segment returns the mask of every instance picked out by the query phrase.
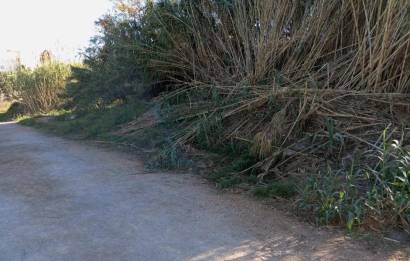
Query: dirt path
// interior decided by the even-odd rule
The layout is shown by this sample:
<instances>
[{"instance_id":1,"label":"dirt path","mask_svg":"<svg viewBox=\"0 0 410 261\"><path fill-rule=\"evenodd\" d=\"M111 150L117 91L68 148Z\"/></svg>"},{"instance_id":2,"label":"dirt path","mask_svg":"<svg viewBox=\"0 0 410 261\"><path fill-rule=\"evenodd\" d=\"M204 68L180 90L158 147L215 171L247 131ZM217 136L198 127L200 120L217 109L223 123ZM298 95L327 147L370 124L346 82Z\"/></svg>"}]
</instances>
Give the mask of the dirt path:
<instances>
[{"instance_id":1,"label":"dirt path","mask_svg":"<svg viewBox=\"0 0 410 261\"><path fill-rule=\"evenodd\" d=\"M222 194L197 176L167 173L145 173L141 163L131 156L101 148L40 134L34 130L11 123L0 124L0 259L5 261L24 260L52 261L61 260L120 260L147 260L151 261L172 260L320 260L386 260L389 256L371 252L356 244L346 242L341 234L316 229L289 219L279 212L243 196Z\"/></svg>"}]
</instances>

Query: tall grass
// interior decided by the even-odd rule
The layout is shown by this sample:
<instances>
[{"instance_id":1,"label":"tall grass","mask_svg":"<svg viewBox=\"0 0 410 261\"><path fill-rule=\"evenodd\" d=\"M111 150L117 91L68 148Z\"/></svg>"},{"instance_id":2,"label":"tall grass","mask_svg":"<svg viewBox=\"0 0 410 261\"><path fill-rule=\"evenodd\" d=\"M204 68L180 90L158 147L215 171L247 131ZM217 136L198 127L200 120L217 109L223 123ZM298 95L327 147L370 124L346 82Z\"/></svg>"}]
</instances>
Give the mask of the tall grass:
<instances>
[{"instance_id":1,"label":"tall grass","mask_svg":"<svg viewBox=\"0 0 410 261\"><path fill-rule=\"evenodd\" d=\"M409 1L352 1L325 0L309 1L266 1L254 0L250 1L238 0L230 6L219 5L212 1L201 1L201 5L186 3L186 19L177 17L185 31L181 33L169 31L169 37L175 48L167 50L151 61L152 67L164 74L176 83L177 90L169 95L199 93L201 101L188 103L189 117L198 115L211 115L222 111L222 120L229 120L239 115L242 120L233 122L235 134L251 138L255 136L255 130L248 125L254 126L255 117L242 117L272 106L276 113L269 113L257 120L262 121L258 130L263 131L257 136L269 139L275 136L282 136L273 144L283 146L307 120L314 119L322 126L325 117L343 118L355 122L370 122L376 125L378 117L371 117L367 111L356 109L351 105L360 105L385 107L390 104L400 109L407 109L407 103L393 103L409 93L410 67L409 49L410 45ZM276 121L283 118L288 119L275 129L271 126L272 120ZM216 97L222 101L216 108L212 101ZM230 130L228 137L233 137Z\"/></svg>"},{"instance_id":2,"label":"tall grass","mask_svg":"<svg viewBox=\"0 0 410 261\"><path fill-rule=\"evenodd\" d=\"M54 109L61 104L61 96L65 90L66 85L71 73L70 65L54 62L50 62L41 65L33 69L24 68L24 67L17 69L15 72L14 90L16 98L23 104L27 112L34 113L48 112Z\"/></svg>"},{"instance_id":3,"label":"tall grass","mask_svg":"<svg viewBox=\"0 0 410 261\"><path fill-rule=\"evenodd\" d=\"M169 113L170 118L181 124L182 130L175 139L178 144L197 143L206 139L208 146L222 146L232 143L241 143L258 159L250 169L259 173L258 178L296 176L326 168L330 165L337 170L348 168L357 159L364 168L376 169L375 160L362 156L369 151L377 154L383 143L379 135L387 129L389 139L399 139L402 132L409 129L410 93L410 2L406 0L313 0L280 0L274 1L252 0L222 1L201 0L197 1L182 1L170 11L158 13L155 18L160 26L156 31L168 39L170 46L149 45L144 49L151 57L148 67L162 80L173 83L171 90L165 94L164 101L173 105ZM408 228L408 219L400 218L399 224ZM409 201L409 194L405 194L404 201ZM381 198L389 197L381 192ZM407 137L403 146L407 146Z\"/></svg>"}]
</instances>

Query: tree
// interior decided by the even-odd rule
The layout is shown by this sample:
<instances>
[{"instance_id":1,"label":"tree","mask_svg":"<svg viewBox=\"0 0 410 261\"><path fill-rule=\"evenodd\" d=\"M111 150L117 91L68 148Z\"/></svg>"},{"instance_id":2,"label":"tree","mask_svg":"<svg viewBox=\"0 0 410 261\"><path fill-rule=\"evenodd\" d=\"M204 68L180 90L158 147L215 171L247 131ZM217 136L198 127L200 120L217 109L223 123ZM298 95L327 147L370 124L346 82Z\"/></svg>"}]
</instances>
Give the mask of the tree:
<instances>
[{"instance_id":1,"label":"tree","mask_svg":"<svg viewBox=\"0 0 410 261\"><path fill-rule=\"evenodd\" d=\"M53 56L51 51L49 50L44 50L40 55L40 62L41 64L45 64L49 63L53 60Z\"/></svg>"}]
</instances>

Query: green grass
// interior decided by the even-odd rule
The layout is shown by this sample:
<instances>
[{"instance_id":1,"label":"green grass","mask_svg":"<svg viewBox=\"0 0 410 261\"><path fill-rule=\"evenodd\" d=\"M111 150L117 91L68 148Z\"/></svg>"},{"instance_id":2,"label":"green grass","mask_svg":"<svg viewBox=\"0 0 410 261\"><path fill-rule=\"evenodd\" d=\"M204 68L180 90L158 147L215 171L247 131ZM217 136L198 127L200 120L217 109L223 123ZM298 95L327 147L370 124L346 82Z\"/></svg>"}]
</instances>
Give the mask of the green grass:
<instances>
[{"instance_id":1,"label":"green grass","mask_svg":"<svg viewBox=\"0 0 410 261\"><path fill-rule=\"evenodd\" d=\"M275 197L287 199L294 197L297 194L296 183L293 182L289 180L281 180L279 181L273 181L271 184L262 186L258 186L253 189L253 193L255 196L264 198L265 197Z\"/></svg>"},{"instance_id":2,"label":"green grass","mask_svg":"<svg viewBox=\"0 0 410 261\"><path fill-rule=\"evenodd\" d=\"M306 217L310 217L319 225L340 224L345 225L349 232L363 225L372 220L374 227L381 231L391 228L398 227L408 231L410 224L410 153L400 140L389 142L384 133L383 143L378 151L378 156L374 161L372 166L363 167L359 162L353 163L349 170L335 171L329 167L327 171L320 172L316 175L310 174L300 195L298 203L298 209Z\"/></svg>"},{"instance_id":3,"label":"green grass","mask_svg":"<svg viewBox=\"0 0 410 261\"><path fill-rule=\"evenodd\" d=\"M0 104L0 122L12 121L13 120L17 117L24 114L23 109L21 104L17 102L12 103L8 102L2 102L4 103Z\"/></svg>"},{"instance_id":4,"label":"green grass","mask_svg":"<svg viewBox=\"0 0 410 261\"><path fill-rule=\"evenodd\" d=\"M39 116L28 117L18 120L21 124L29 126L34 126L47 131L60 135L68 135L75 136L79 138L97 139L119 141L120 139L117 135L110 133L122 125L135 119L146 110L149 105L141 103L136 103L134 104L125 104L85 113L78 113L70 111L66 111L62 110L58 111L54 111L46 115L52 117L52 120L46 123L42 123L37 120Z\"/></svg>"},{"instance_id":5,"label":"green grass","mask_svg":"<svg viewBox=\"0 0 410 261\"><path fill-rule=\"evenodd\" d=\"M217 184L219 187L224 189L236 187L241 185L246 186L252 186L256 185L258 181L256 176L251 170L248 174L245 170L251 167L255 162L255 158L250 155L248 151L244 147L242 153L235 144L229 146L223 147L219 150L214 150L221 158L225 158L225 160L221 162L221 166L215 170L209 175L209 179Z\"/></svg>"}]
</instances>

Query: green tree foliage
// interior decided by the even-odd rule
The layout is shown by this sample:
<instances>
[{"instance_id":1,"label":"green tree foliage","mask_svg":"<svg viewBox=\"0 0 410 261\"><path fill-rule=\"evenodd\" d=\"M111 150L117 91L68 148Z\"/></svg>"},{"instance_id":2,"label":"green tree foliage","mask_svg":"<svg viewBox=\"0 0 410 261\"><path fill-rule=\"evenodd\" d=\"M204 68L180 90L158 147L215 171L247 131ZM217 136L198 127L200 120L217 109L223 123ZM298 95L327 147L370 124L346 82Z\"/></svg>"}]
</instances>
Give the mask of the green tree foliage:
<instances>
[{"instance_id":1,"label":"green tree foliage","mask_svg":"<svg viewBox=\"0 0 410 261\"><path fill-rule=\"evenodd\" d=\"M111 103L116 100L120 100L125 101L128 97L142 94L144 90L141 87L143 79L142 68L138 62L140 54L138 50L138 43L141 37L140 32L139 13L137 5L128 5L123 2L119 2L115 13L106 15L97 21L96 23L101 33L90 41L90 46L83 52L84 60L84 65L79 67L73 67L73 78L75 82L71 84L68 89L68 93L72 98L77 107L83 109L101 107Z\"/></svg>"},{"instance_id":2,"label":"green tree foliage","mask_svg":"<svg viewBox=\"0 0 410 261\"><path fill-rule=\"evenodd\" d=\"M0 72L0 94L2 94L6 97L10 99L12 99L15 93L14 88L15 84L15 74L12 72L7 71L3 72Z\"/></svg>"},{"instance_id":3,"label":"green tree foliage","mask_svg":"<svg viewBox=\"0 0 410 261\"><path fill-rule=\"evenodd\" d=\"M147 95L161 91L167 84L176 79L172 79L172 75L178 76L171 71L164 71L154 64L162 61L175 46L179 34L183 29L188 14L183 1L147 1L142 5L140 1L117 1L113 12L104 16L96 22L101 33L90 40L90 46L83 52L84 60L84 66L73 68L73 75L74 83L69 86L68 93L76 107L81 109L100 108L117 100L126 101L129 97ZM169 34L173 34L172 39Z\"/></svg>"},{"instance_id":4,"label":"green tree foliage","mask_svg":"<svg viewBox=\"0 0 410 261\"><path fill-rule=\"evenodd\" d=\"M53 56L52 52L48 50L44 50L40 55L40 63L43 64L49 63L52 62L53 58Z\"/></svg>"}]
</instances>

